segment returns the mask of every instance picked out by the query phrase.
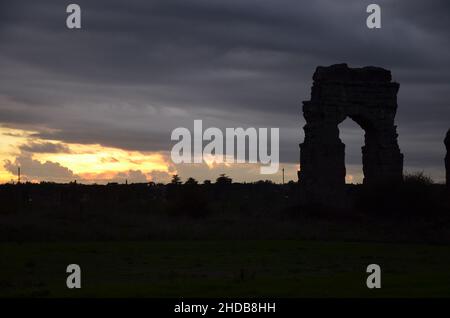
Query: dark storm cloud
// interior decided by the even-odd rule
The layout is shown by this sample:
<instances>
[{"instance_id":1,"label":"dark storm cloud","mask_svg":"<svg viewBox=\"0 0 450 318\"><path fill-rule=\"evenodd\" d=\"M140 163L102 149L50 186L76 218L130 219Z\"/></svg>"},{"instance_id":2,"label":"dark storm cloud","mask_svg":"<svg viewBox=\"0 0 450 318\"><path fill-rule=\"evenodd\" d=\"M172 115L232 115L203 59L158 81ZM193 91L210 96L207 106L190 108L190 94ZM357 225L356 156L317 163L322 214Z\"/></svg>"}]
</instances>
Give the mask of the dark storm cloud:
<instances>
[{"instance_id":1,"label":"dark storm cloud","mask_svg":"<svg viewBox=\"0 0 450 318\"><path fill-rule=\"evenodd\" d=\"M70 31L65 28L65 1L0 1L0 122L7 125L52 128L37 131L38 137L70 142L95 143L135 150L170 150L170 131L177 126L192 127L192 119L204 119L206 126L231 127L281 127L281 160L288 162L298 162L298 144L302 138L301 100L308 100L312 74L316 66L344 62L352 66L375 65L391 69L395 80L400 83L398 122L401 146L408 162L436 165L443 151L435 145L440 144L449 123L450 74L448 1L378 1L382 8L382 30L368 30L365 25L367 1L229 0L99 1L77 0L82 9L82 30ZM343 130L343 139L360 136L361 132L353 128ZM357 149L347 155L349 164L361 163ZM426 155L418 153L414 143L422 145Z\"/></svg>"},{"instance_id":2,"label":"dark storm cloud","mask_svg":"<svg viewBox=\"0 0 450 318\"><path fill-rule=\"evenodd\" d=\"M42 142L29 142L29 143L21 145L19 149L24 152L37 153L68 153L71 151L70 150L66 145L58 143Z\"/></svg>"}]
</instances>

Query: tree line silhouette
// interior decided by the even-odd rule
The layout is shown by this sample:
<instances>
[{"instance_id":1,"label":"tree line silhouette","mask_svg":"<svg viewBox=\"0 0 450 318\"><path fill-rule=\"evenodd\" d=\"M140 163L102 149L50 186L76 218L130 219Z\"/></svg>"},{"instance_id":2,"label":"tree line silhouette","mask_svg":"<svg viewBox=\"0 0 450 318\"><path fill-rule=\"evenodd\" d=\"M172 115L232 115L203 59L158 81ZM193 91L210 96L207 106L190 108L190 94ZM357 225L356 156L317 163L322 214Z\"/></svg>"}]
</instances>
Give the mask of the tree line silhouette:
<instances>
[{"instance_id":1,"label":"tree line silhouette","mask_svg":"<svg viewBox=\"0 0 450 318\"><path fill-rule=\"evenodd\" d=\"M63 184L49 182L10 184L0 185L0 214L6 214L36 211L59 210L63 213L82 213L89 210L105 213L116 211L125 213L129 211L144 213L164 213L175 216L204 217L219 212L258 214L264 212L292 217L299 214L323 214L327 215L342 214L369 213L375 215L401 215L405 216L418 215L424 216L437 214L446 215L450 212L448 191L444 185L436 184L422 173L412 175L405 175L403 184L384 185L379 187L371 187L363 185L347 185L346 198L347 206L334 209L317 203L312 206L302 201L301 192L301 184L292 181L286 184L276 184L268 180L249 183L233 183L233 179L222 173L214 182L206 179L202 184L190 176L184 183L178 175L173 175L171 182L166 184L152 182L129 184L110 183L106 185L87 185L74 182Z\"/></svg>"}]
</instances>

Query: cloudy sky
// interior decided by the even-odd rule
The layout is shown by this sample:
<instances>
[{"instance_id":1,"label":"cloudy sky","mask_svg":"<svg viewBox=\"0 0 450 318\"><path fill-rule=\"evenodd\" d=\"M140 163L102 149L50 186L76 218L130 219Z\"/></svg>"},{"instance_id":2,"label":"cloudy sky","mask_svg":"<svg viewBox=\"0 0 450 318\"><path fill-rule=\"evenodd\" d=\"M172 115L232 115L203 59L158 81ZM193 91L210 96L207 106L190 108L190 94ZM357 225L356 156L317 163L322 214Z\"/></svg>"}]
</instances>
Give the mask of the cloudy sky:
<instances>
[{"instance_id":1,"label":"cloudy sky","mask_svg":"<svg viewBox=\"0 0 450 318\"><path fill-rule=\"evenodd\" d=\"M289 0L76 0L82 10L82 30L66 29L66 6L72 2L59 0L0 0L0 182L8 182L15 177L17 166L22 166L23 178L32 181L49 180L65 182L76 179L83 182L134 181L152 180L165 183L173 172L185 178L192 175L200 180L213 179L223 172L242 182L263 179L281 180L280 175L261 176L257 165L176 165L171 162L169 153L174 143L170 139L171 131L178 126L193 129L193 119L202 119L204 127L280 127L280 159L289 179L296 179L299 156L298 144L303 141L301 101L309 99L312 75L317 66L345 62L354 67L373 65L389 68L400 87L397 120L400 147L405 156L405 171L423 171L441 183L444 178L444 136L450 125L450 1L377 1L382 10L382 29L370 30L366 27L366 7L372 1L350 0L341 1L325 0L307 1ZM346 144L347 181L361 181L361 149L364 131L347 119L341 126L341 140Z\"/></svg>"}]
</instances>

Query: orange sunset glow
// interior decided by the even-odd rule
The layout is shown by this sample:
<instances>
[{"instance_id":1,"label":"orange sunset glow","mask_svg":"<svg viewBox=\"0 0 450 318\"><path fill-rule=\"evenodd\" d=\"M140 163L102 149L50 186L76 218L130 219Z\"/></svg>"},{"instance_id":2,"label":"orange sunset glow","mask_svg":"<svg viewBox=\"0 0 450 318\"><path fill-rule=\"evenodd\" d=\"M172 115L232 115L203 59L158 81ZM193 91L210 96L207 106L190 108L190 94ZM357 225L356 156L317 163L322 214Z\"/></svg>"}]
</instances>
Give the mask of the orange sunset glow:
<instances>
[{"instance_id":1,"label":"orange sunset glow","mask_svg":"<svg viewBox=\"0 0 450 318\"><path fill-rule=\"evenodd\" d=\"M260 164L231 164L227 162L217 163L213 157L205 157L203 164L182 164L176 165L171 161L169 152L147 152L126 150L114 147L109 147L98 144L90 144L68 143L57 140L39 139L37 131L0 126L0 183L17 182L17 169L21 167L21 182L36 182L47 181L64 183L76 181L80 183L96 183L103 184L111 182L125 183L158 182L165 183L169 182L173 174L179 174L183 180L193 177L201 181L206 179L215 180L221 173L225 173L238 182L249 182L267 179L280 183L282 179L281 172L271 175L260 175L259 170ZM299 164L284 164L286 181L296 180L296 173L299 168Z\"/></svg>"},{"instance_id":2,"label":"orange sunset glow","mask_svg":"<svg viewBox=\"0 0 450 318\"><path fill-rule=\"evenodd\" d=\"M103 183L113 181L123 181L127 180L139 182L154 181L155 177L151 174L156 172L161 179L157 181L168 181L169 173L176 173L165 154L122 150L117 148L105 147L98 144L91 144L87 145L66 143L52 140L41 140L33 136L35 132L24 130L0 127L0 160L3 164L0 170L0 182L5 183L17 178L16 170L20 165L22 170L22 180L31 182L46 181L68 182L76 180L89 183L96 182ZM49 171L54 171L54 174L47 175Z\"/></svg>"}]
</instances>

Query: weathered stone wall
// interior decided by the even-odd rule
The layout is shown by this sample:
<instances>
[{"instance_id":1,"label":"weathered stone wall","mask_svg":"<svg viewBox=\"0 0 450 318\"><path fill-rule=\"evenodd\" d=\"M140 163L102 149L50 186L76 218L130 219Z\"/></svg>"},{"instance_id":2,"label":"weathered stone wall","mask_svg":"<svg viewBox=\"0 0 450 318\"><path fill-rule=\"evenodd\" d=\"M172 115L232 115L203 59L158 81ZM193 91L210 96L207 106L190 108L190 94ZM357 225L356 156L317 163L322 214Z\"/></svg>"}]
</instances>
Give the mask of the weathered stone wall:
<instances>
[{"instance_id":1,"label":"weathered stone wall","mask_svg":"<svg viewBox=\"0 0 450 318\"><path fill-rule=\"evenodd\" d=\"M403 158L398 145L396 127L394 123L397 107L397 94L400 84L392 82L390 71L376 67L350 68L345 64L338 64L327 67L318 67L313 77L314 82L312 88L310 100L303 102L303 114L306 120L304 143L300 145L301 150L300 159L301 169L299 175L301 186L307 191L309 198L316 198L322 201L335 198L342 193L345 183L345 146L340 139L338 125L348 117L358 123L365 132L365 145L362 149L364 180L364 184L382 184L402 181Z\"/></svg>"},{"instance_id":2,"label":"weathered stone wall","mask_svg":"<svg viewBox=\"0 0 450 318\"><path fill-rule=\"evenodd\" d=\"M446 135L446 137L444 141L446 148L447 151L445 159L446 177L446 183L450 188L450 129L449 129Z\"/></svg>"}]
</instances>

